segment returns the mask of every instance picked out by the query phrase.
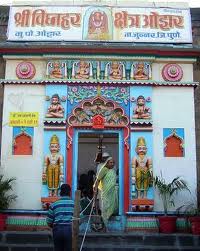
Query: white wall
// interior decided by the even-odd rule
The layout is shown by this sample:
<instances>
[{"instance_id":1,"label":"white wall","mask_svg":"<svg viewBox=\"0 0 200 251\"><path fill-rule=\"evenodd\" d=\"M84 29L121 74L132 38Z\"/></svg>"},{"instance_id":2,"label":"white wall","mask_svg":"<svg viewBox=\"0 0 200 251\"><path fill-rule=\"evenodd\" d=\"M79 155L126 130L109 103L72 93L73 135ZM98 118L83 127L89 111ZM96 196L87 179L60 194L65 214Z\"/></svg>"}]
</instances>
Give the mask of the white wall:
<instances>
[{"instance_id":1,"label":"white wall","mask_svg":"<svg viewBox=\"0 0 200 251\"><path fill-rule=\"evenodd\" d=\"M17 179L14 186L14 191L18 197L16 202L12 204L12 208L19 209L41 209L41 191L42 183L41 179L42 175L43 155L43 110L45 99L45 93L44 86L35 85L6 85L4 91L4 101L3 118L2 141L2 145L1 164L0 173L2 173L9 177L16 177ZM33 156L16 156L12 155L12 140L13 128L8 126L9 118L9 112L15 112L13 111L30 112L39 112L39 126L34 128L33 147Z\"/></svg>"},{"instance_id":2,"label":"white wall","mask_svg":"<svg viewBox=\"0 0 200 251\"><path fill-rule=\"evenodd\" d=\"M176 208L192 200L195 196L197 183L196 170L196 161L195 138L195 129L194 106L194 92L193 88L183 87L155 87L153 90L152 106L153 126L153 135L154 161L153 165L154 175L159 175L162 171L162 175L166 180L170 181L177 176L180 176L187 181L191 191L191 195L189 192L180 193L176 198ZM163 128L184 128L185 138L185 157L180 158L170 157L164 157L163 152ZM154 210L158 211L162 210L159 200L159 196L155 193L155 205Z\"/></svg>"}]
</instances>

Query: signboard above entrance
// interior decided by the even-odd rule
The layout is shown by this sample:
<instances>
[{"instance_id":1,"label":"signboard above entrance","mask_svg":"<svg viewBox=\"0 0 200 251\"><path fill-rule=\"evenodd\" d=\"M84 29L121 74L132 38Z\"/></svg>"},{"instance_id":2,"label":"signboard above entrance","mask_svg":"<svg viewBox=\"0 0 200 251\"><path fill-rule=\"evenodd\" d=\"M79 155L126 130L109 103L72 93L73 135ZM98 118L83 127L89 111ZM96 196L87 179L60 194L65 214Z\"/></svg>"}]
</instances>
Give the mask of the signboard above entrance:
<instances>
[{"instance_id":1,"label":"signboard above entrance","mask_svg":"<svg viewBox=\"0 0 200 251\"><path fill-rule=\"evenodd\" d=\"M81 6L57 6L45 7L47 6L31 7L28 6L24 7L11 7L10 11L8 31L8 40L19 41L96 41L131 42L166 43L192 43L191 22L190 12L189 9L155 8L139 8L117 7L101 7L95 6L91 7Z\"/></svg>"}]
</instances>

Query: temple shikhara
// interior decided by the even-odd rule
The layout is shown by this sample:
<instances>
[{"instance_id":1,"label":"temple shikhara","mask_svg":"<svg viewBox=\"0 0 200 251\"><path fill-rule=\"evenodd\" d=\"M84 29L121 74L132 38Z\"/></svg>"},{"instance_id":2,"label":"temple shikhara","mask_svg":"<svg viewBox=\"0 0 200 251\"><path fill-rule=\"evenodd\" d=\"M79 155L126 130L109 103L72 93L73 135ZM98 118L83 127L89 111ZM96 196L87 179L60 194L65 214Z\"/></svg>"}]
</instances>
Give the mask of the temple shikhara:
<instances>
[{"instance_id":1,"label":"temple shikhara","mask_svg":"<svg viewBox=\"0 0 200 251\"><path fill-rule=\"evenodd\" d=\"M83 194L86 190L89 198L93 198L93 188L101 161L96 157L99 154L112 156L114 161L115 185L117 196L117 211L108 221L109 228L115 231L146 229L154 231L157 227L155 215L164 209L153 184L153 177L158 175L170 180L178 176L182 177L187 183L192 194L196 194L197 182L194 103L194 88L198 85L193 80L193 64L196 60L195 54L190 50L192 42L190 8L161 7L101 6L14 6L10 7L7 43L13 44L3 56L6 63L5 78L1 82L4 86L3 120L1 154L1 169L4 175L16 178L14 189L17 197L8 214L7 225L8 229L35 227L46 228L46 212L50 204L58 199L60 185L67 182L72 188L72 199L79 188ZM174 213L176 208L189 201L190 195L188 191L183 191L176 199L176 204L169 209ZM85 229L84 221L80 228ZM178 225L182 227L180 218Z\"/></svg>"}]
</instances>

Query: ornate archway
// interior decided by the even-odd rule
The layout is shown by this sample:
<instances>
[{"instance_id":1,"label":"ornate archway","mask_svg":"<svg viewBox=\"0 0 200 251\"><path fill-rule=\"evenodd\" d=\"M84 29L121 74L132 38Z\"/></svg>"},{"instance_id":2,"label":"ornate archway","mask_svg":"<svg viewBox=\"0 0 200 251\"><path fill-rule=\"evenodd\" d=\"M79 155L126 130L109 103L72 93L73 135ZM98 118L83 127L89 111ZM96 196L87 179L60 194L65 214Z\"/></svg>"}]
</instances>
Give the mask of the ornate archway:
<instances>
[{"instance_id":1,"label":"ornate archway","mask_svg":"<svg viewBox=\"0 0 200 251\"><path fill-rule=\"evenodd\" d=\"M126 185L124 191L125 204L124 207L126 211L128 210L129 198L129 146L128 142L129 134L129 118L125 113L123 108L119 106L114 102L98 96L92 99L85 100L73 109L67 121L67 136L68 140L67 149L67 175L66 179L68 183L72 185L72 172L73 158L72 160L73 152L73 144L77 144L74 141L73 143L74 129L89 130L123 130L124 153L123 157L124 161L124 182Z\"/></svg>"}]
</instances>

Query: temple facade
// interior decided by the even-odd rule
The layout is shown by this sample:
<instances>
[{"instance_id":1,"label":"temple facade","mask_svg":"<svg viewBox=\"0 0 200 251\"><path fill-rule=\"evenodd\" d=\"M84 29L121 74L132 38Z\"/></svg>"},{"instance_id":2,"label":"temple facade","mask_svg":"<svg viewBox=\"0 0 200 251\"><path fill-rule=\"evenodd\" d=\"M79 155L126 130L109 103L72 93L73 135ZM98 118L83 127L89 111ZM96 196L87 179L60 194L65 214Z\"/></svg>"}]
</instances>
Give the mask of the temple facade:
<instances>
[{"instance_id":1,"label":"temple facade","mask_svg":"<svg viewBox=\"0 0 200 251\"><path fill-rule=\"evenodd\" d=\"M50 203L58 198L60 184L67 183L71 185L73 199L76 190L80 188L85 177L92 173L96 176L97 170L95 159L101 142L102 151L108 153L115 161L115 170L117 174L118 198L118 217L112 223L118 230L128 227L126 219L132 219L136 212L152 214L163 211L162 204L152 182L152 176L161 176L168 180L180 176L186 181L195 201L197 185L194 98L194 88L198 85L193 79L193 65L196 61L196 53L190 50L192 41L189 10L178 8L167 9L150 7L149 11L132 7L73 6L65 21L66 13L59 6L57 11L52 7L21 7L11 7L8 34L8 41L25 42L24 46L14 47L4 57L6 63L5 72L5 79L0 82L4 85L4 93L1 162L2 173L6 176L16 177L15 188L17 199L11 206L16 215L10 217L10 227L12 223L12 217L16 219L21 211L34 215L35 211L45 213ZM171 211L190 200L191 195L186 191L176 198L176 204ZM133 26L137 32L132 32Z\"/></svg>"}]
</instances>

